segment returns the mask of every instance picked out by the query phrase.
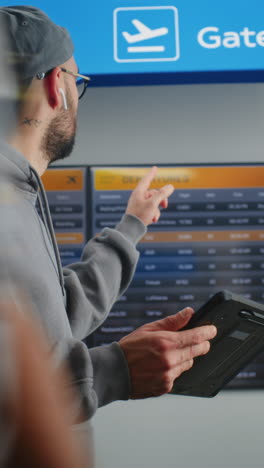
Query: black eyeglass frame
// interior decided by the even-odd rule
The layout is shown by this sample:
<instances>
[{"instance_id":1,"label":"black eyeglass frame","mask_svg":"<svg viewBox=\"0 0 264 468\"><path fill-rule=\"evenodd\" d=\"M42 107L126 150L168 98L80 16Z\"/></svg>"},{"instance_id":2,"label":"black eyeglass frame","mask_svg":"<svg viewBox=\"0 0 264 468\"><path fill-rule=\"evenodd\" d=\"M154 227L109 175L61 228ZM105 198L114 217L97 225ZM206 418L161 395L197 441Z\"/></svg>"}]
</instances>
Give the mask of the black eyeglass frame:
<instances>
[{"instance_id":1,"label":"black eyeglass frame","mask_svg":"<svg viewBox=\"0 0 264 468\"><path fill-rule=\"evenodd\" d=\"M89 83L91 80L91 78L81 74L73 72L69 70L62 67L60 67L61 71L62 71L65 73L67 73L75 77L76 78L80 78L80 80L76 81L77 88L81 83L82 85L83 83L84 87L79 97L78 98L79 100L83 97L85 93Z\"/></svg>"},{"instance_id":2,"label":"black eyeglass frame","mask_svg":"<svg viewBox=\"0 0 264 468\"><path fill-rule=\"evenodd\" d=\"M81 93L78 97L79 100L83 97L85 93L89 83L91 80L91 78L81 74L73 72L73 71L63 68L65 67L60 67L60 70L65 73L69 74L75 77L76 78L80 78L77 82L76 80L76 84L77 88L80 84L83 84L84 85L83 89ZM43 72L39 73L36 75L37 79L41 80L45 78L50 72L51 74L52 69L45 73Z\"/></svg>"}]
</instances>

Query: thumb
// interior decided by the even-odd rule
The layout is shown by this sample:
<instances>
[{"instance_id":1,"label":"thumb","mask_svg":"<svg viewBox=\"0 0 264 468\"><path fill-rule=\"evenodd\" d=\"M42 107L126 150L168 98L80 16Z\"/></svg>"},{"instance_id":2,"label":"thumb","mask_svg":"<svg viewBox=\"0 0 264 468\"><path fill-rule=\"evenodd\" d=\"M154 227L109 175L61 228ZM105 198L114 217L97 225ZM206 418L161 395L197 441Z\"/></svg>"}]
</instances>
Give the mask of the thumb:
<instances>
[{"instance_id":1,"label":"thumb","mask_svg":"<svg viewBox=\"0 0 264 468\"><path fill-rule=\"evenodd\" d=\"M195 311L190 307L188 307L184 309L173 315L168 316L163 319L148 324L148 329L152 331L177 331L185 327L193 315Z\"/></svg>"}]
</instances>

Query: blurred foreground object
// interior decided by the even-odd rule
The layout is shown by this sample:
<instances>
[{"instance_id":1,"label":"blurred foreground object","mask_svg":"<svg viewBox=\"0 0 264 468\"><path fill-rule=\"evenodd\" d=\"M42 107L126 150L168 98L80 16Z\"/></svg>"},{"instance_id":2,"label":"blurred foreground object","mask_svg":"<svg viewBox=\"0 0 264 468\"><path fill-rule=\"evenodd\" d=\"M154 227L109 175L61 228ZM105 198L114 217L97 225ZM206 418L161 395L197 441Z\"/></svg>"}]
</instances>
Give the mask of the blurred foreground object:
<instances>
[{"instance_id":1,"label":"blurred foreground object","mask_svg":"<svg viewBox=\"0 0 264 468\"><path fill-rule=\"evenodd\" d=\"M65 371L54 370L52 366L46 340L34 322L29 319L27 307L22 298L17 293L15 302L1 287L0 318L0 343L1 357L0 374L1 382L0 387L1 427L7 443L3 448L3 439L1 433L1 441L0 454L1 466L16 467L61 468L88 467L77 445L71 426L73 422L69 404L72 397L67 386L68 378ZM20 305L16 304L19 298Z\"/></svg>"},{"instance_id":2,"label":"blurred foreground object","mask_svg":"<svg viewBox=\"0 0 264 468\"><path fill-rule=\"evenodd\" d=\"M17 89L15 71L9 57L5 54L8 49L7 45L10 40L2 14L0 17L0 138L6 137L14 127L16 120Z\"/></svg>"}]
</instances>

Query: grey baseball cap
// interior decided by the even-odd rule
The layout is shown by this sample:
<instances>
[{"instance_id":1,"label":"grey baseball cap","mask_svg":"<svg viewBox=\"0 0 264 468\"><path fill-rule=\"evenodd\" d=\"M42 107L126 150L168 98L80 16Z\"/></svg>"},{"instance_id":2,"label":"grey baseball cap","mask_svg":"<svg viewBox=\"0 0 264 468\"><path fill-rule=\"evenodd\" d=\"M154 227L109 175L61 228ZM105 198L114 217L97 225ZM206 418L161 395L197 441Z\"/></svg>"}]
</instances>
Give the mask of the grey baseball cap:
<instances>
[{"instance_id":1,"label":"grey baseball cap","mask_svg":"<svg viewBox=\"0 0 264 468\"><path fill-rule=\"evenodd\" d=\"M8 44L6 53L9 64L13 65L17 73L20 80L25 80L46 72L57 66L62 64L72 57L74 48L73 43L67 30L64 28L55 24L44 12L34 7L28 6L9 6L7 7L0 7L0 20L5 26Z\"/></svg>"}]
</instances>

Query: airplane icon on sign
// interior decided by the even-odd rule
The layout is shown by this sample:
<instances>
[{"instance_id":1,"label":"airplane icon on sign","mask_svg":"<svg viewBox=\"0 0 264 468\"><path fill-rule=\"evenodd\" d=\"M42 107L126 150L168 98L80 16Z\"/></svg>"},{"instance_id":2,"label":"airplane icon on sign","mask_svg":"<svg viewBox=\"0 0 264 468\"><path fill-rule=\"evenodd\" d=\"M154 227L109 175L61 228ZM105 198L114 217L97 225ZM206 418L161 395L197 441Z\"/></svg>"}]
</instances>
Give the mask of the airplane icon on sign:
<instances>
[{"instance_id":1,"label":"airplane icon on sign","mask_svg":"<svg viewBox=\"0 0 264 468\"><path fill-rule=\"evenodd\" d=\"M76 177L74 176L68 176L67 179L67 184L76 184L77 182Z\"/></svg>"},{"instance_id":2,"label":"airplane icon on sign","mask_svg":"<svg viewBox=\"0 0 264 468\"><path fill-rule=\"evenodd\" d=\"M140 21L136 19L135 18L132 22L132 23L139 32L140 33L133 34L133 35L127 32L122 33L127 42L131 44L163 36L168 34L168 28L165 27L153 29L150 28Z\"/></svg>"},{"instance_id":3,"label":"airplane icon on sign","mask_svg":"<svg viewBox=\"0 0 264 468\"><path fill-rule=\"evenodd\" d=\"M155 6L151 7L145 6L140 7L122 7L114 9L113 17L114 35L114 60L119 63L126 62L147 62L174 61L178 60L180 56L178 12L177 8L173 6Z\"/></svg>"}]
</instances>

